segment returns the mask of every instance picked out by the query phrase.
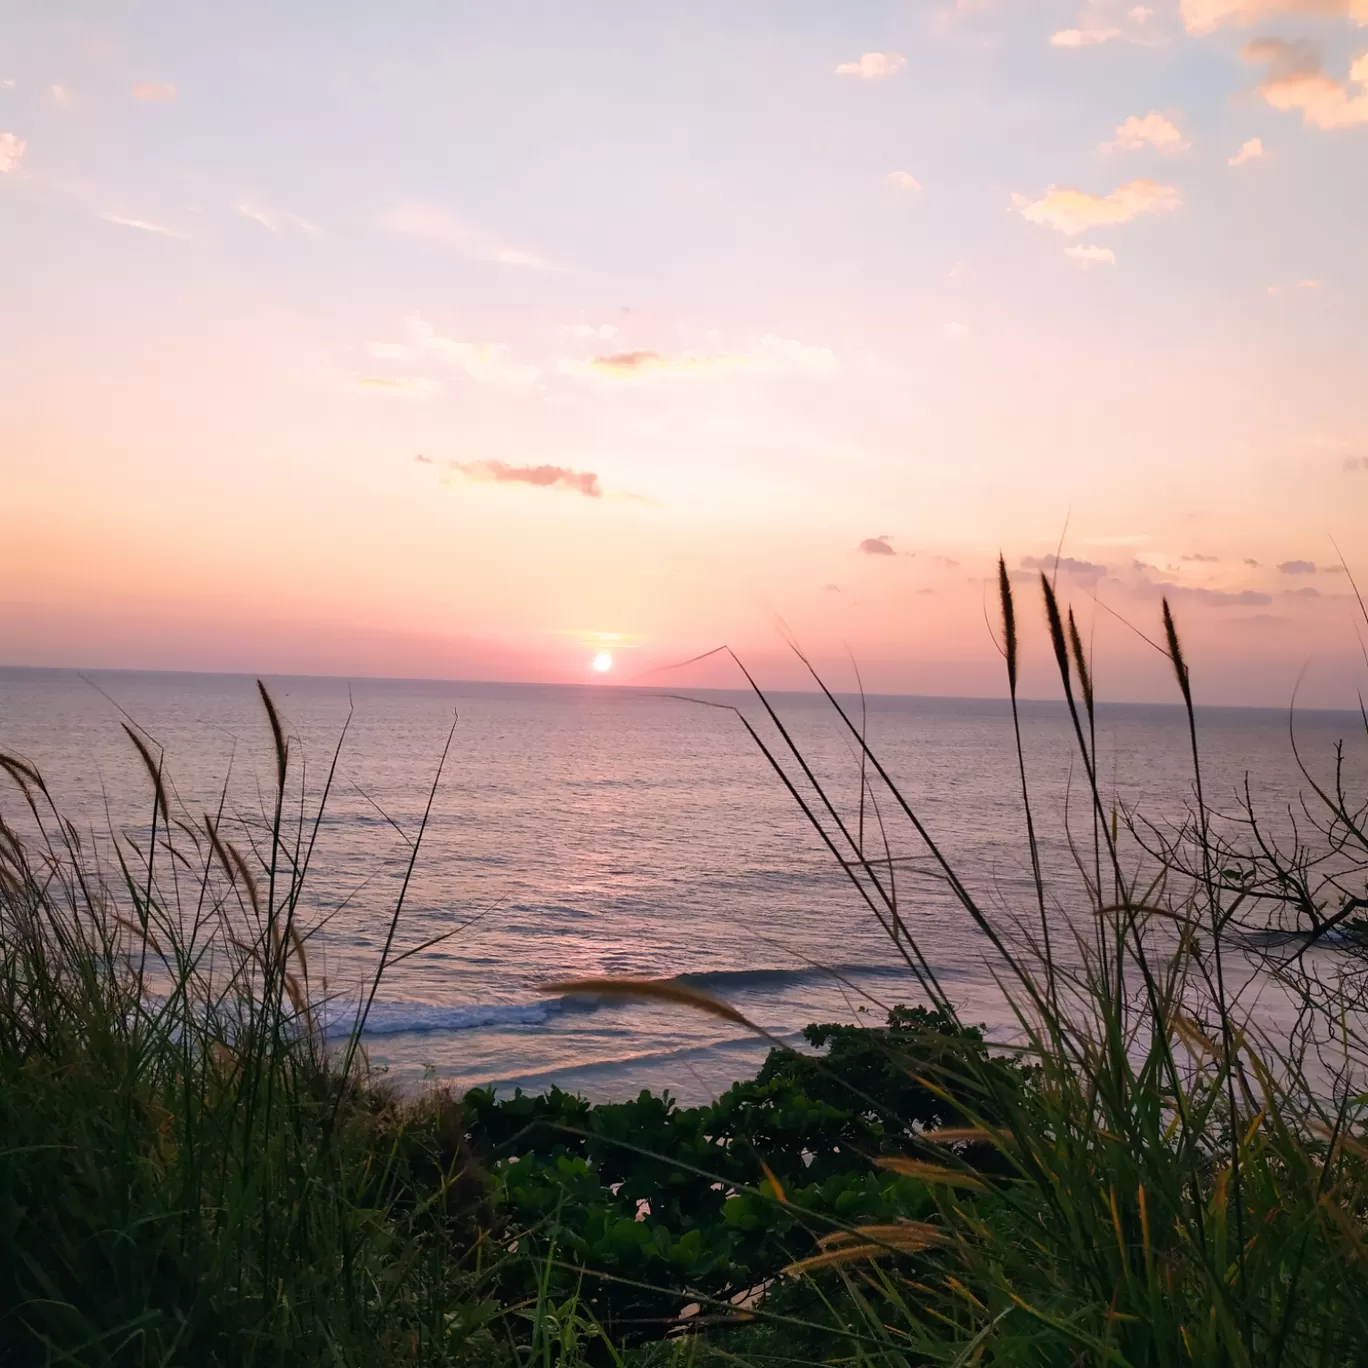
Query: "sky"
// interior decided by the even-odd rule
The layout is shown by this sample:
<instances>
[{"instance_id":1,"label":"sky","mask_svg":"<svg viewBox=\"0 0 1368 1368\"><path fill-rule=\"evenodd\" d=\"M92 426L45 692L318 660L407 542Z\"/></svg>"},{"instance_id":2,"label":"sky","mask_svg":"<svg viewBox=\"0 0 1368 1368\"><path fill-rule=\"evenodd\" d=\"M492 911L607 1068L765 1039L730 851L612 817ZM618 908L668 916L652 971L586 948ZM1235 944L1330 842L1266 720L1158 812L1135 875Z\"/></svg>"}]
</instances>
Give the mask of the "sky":
<instances>
[{"instance_id":1,"label":"sky","mask_svg":"<svg viewBox=\"0 0 1368 1368\"><path fill-rule=\"evenodd\" d=\"M1049 570L1093 645L1099 693L1121 699L1173 698L1172 672L1152 644L1168 595L1205 702L1350 705L1367 675L1349 569L1368 588L1362 533L1368 508L1368 0L1030 0L450 3L301 5L0 0L0 664L664 684L735 683L726 659L680 663L727 644L775 687L801 683L792 640L839 683L910 694L1001 694L995 563L1004 554L1018 598L1026 693L1052 693L1038 576Z\"/></svg>"}]
</instances>

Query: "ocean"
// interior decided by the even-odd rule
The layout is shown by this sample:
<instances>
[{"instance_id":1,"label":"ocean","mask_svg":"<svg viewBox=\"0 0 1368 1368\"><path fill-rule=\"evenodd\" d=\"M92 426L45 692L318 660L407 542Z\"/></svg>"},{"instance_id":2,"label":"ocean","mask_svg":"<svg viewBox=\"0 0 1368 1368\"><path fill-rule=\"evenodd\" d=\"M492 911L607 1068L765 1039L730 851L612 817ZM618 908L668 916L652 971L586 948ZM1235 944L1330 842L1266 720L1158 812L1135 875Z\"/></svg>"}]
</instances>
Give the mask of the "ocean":
<instances>
[{"instance_id":1,"label":"ocean","mask_svg":"<svg viewBox=\"0 0 1368 1368\"><path fill-rule=\"evenodd\" d=\"M601 1100L664 1087L685 1102L704 1100L757 1068L768 1046L725 1022L661 1005L549 996L538 991L547 981L602 975L675 976L722 996L781 1039L796 1041L807 1022L870 1019L888 1003L921 1001L917 986L742 724L738 711L777 740L754 697L706 690L685 699L639 688L278 677L266 681L288 725L295 800L316 801L345 724L346 733L306 887L312 983L327 996L326 1027L342 1032L380 951L449 730L455 728L398 927L396 954L444 938L395 965L381 982L363 1041L370 1061L405 1086L421 1080L539 1090L554 1083ZM83 830L147 836L153 803L147 775L119 723L130 717L161 747L178 807L193 819L218 807L259 816L275 783L270 731L251 676L0 668L0 746L39 767L65 814ZM871 697L864 701L870 744L973 892L1002 917L1034 915L1010 712L997 700ZM1004 1033L1011 1021L985 942L950 896L885 795L864 810L867 842L895 858L902 911L966 1019ZM1160 824L1180 820L1192 795L1192 771L1185 718L1179 707L1101 704L1096 745L1103 788ZM1307 787L1293 756L1287 710L1202 708L1199 715L1204 785L1212 805L1231 811L1246 775L1263 810L1275 819ZM1023 733L1046 866L1067 881L1076 847L1091 850L1091 819L1067 713L1059 703L1024 704ZM771 699L826 785L858 822L860 758L830 705L818 695L783 693ZM1356 713L1299 712L1294 725L1302 758L1327 773L1340 738L1362 751L1363 725ZM20 797L4 788L0 812L13 817ZM1065 904L1056 916L1087 916Z\"/></svg>"}]
</instances>

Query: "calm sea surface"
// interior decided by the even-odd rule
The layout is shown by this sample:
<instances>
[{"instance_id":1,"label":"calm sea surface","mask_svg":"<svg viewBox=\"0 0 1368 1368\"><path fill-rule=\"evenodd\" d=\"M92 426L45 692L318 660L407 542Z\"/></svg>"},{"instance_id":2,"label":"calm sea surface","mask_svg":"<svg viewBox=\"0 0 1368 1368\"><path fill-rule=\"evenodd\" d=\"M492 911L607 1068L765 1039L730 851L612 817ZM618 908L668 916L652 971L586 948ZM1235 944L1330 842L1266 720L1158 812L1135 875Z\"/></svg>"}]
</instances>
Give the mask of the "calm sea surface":
<instances>
[{"instance_id":1,"label":"calm sea surface","mask_svg":"<svg viewBox=\"0 0 1368 1368\"><path fill-rule=\"evenodd\" d=\"M284 678L267 681L290 727L293 780L315 802L349 711L351 718L309 877L309 919L332 918L312 941L313 980L327 975L333 1020L344 1021L363 975L375 966L450 725L457 725L397 934L399 953L448 931L452 936L395 966L380 987L365 1042L371 1059L406 1081L430 1071L461 1086L490 1082L536 1088L555 1082L599 1098L627 1095L646 1085L698 1100L753 1070L764 1051L727 1024L651 1005L608 1004L541 996L537 985L556 978L607 975L688 976L785 1038L812 1020L851 1019L863 992L884 1003L918 1000L916 986L733 712L635 689ZM244 676L0 669L0 746L37 764L68 815L84 828L147 833L152 805L148 779L119 724L121 708L162 746L177 796L191 815L215 809L224 791L231 811L259 815L275 781L270 736L253 679ZM1031 909L1010 713L992 701L878 697L867 700L871 744L975 893L1006 916ZM979 935L924 866L924 852L884 798L880 806L898 868L903 914L968 1017L1001 1029L1007 1016ZM1098 744L1103 785L1160 822L1181 816L1192 786L1185 720L1175 708L1113 705L1100 713ZM1299 787L1284 711L1210 709L1201 714L1204 778L1213 802L1228 807L1246 772L1270 814L1295 799ZM1058 705L1026 706L1025 742L1049 866L1069 869L1066 820L1086 843L1092 835L1066 712ZM858 811L859 759L825 701L790 693L773 699L820 774L853 815ZM1299 713L1296 733L1303 755L1324 770L1340 737L1362 750L1362 724L1354 714ZM737 706L762 726L762 712L748 696L706 692L698 699ZM0 792L0 811L14 815L19 795ZM874 844L879 823L867 809L866 833Z\"/></svg>"}]
</instances>

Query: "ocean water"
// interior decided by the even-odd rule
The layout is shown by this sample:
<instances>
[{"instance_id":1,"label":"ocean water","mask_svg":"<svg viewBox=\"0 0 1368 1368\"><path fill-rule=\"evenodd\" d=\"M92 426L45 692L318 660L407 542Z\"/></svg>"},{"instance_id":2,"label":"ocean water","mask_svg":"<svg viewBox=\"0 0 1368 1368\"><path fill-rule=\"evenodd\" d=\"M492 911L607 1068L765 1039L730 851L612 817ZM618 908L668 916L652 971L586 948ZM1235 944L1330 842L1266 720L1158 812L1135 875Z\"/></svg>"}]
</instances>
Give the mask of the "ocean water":
<instances>
[{"instance_id":1,"label":"ocean water","mask_svg":"<svg viewBox=\"0 0 1368 1368\"><path fill-rule=\"evenodd\" d=\"M773 727L751 696L704 691L687 701L640 689L280 677L267 681L289 727L295 802L315 803L341 737L341 749L307 884L313 985L326 983L328 1028L346 1030L361 984L376 966L449 731L452 739L397 930L396 954L447 936L392 968L380 985L364 1042L371 1061L404 1083L435 1076L460 1088L481 1084L538 1089L554 1083L603 1099L663 1087L687 1101L704 1099L756 1068L767 1047L729 1024L665 1006L558 997L537 991L550 980L601 975L679 976L722 996L785 1040L811 1021L857 1019L861 1008L921 1000L917 986L742 724L738 710L776 743ZM254 680L247 676L0 669L0 746L40 767L64 811L83 829L147 834L151 786L119 723L130 716L161 746L178 805L192 817L218 808L260 815L274 785L274 751ZM976 896L1003 918L1034 914L1010 717L1003 702L874 696L865 702L870 744ZM864 813L867 842L895 858L902 913L966 1017L1004 1031L1010 1020L985 942L936 877L912 832L885 795ZM1105 704L1099 711L1098 754L1103 787L1159 823L1179 821L1192 795L1192 771L1185 720L1178 708ZM1286 711L1203 709L1200 716L1204 785L1212 803L1230 809L1245 776L1273 819L1306 787L1293 758ZM1090 849L1090 817L1067 714L1061 704L1025 704L1023 732L1046 865L1068 885L1072 839ZM859 756L828 703L815 695L777 694L772 701L835 798L859 822ZM1362 721L1354 714L1301 712L1295 722L1302 756L1325 772L1340 738L1363 751ZM14 814L18 793L4 790L0 812ZM1064 899L1057 917L1087 916Z\"/></svg>"}]
</instances>

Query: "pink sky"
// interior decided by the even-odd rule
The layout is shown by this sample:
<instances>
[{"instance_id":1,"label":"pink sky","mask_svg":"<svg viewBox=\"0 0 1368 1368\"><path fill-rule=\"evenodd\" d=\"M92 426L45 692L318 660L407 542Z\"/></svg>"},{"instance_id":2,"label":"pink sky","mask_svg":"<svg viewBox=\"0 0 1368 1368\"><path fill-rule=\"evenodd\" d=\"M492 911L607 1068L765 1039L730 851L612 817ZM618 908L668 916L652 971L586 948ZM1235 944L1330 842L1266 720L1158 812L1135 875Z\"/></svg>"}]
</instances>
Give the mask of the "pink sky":
<instances>
[{"instance_id":1,"label":"pink sky","mask_svg":"<svg viewBox=\"0 0 1368 1368\"><path fill-rule=\"evenodd\" d=\"M1368 495L1368 294L1361 235L1368 204L1368 13L1357 0L1193 0L1150 6L990 3L943 5L454 8L426 3L320 20L87 4L26 11L0 77L0 305L0 479L0 663L634 682L732 682L722 671L661 668L727 642L777 684L795 684L784 628L839 676L853 652L871 689L939 693L1000 692L991 582L999 549L1022 576L1031 692L1050 691L1031 571L1063 544L1062 589L1094 630L1103 692L1125 699L1171 696L1161 660L1113 614L1154 635L1161 594L1172 596L1207 701L1277 703L1354 703L1361 626L1337 546L1356 574Z\"/></svg>"}]
</instances>

